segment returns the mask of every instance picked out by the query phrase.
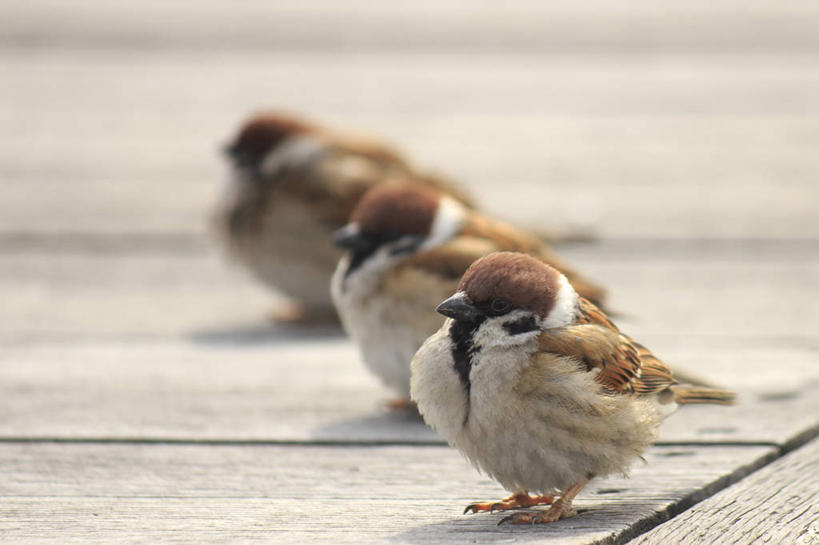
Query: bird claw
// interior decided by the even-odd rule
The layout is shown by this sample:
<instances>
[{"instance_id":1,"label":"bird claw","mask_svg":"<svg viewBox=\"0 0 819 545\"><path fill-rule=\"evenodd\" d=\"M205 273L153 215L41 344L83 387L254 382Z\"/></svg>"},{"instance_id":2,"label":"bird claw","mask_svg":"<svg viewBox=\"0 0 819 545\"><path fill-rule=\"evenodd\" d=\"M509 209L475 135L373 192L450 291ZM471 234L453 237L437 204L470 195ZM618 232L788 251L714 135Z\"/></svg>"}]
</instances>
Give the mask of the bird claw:
<instances>
[{"instance_id":1,"label":"bird claw","mask_svg":"<svg viewBox=\"0 0 819 545\"><path fill-rule=\"evenodd\" d=\"M536 496L530 496L527 494L517 494L496 502L477 502L469 505L464 509L464 514L471 513L502 511L552 503L554 498L550 495Z\"/></svg>"},{"instance_id":2,"label":"bird claw","mask_svg":"<svg viewBox=\"0 0 819 545\"><path fill-rule=\"evenodd\" d=\"M571 508L567 508L560 504L555 504L549 509L543 512L535 513L516 513L506 516L498 522L499 526L505 523L518 524L533 524L555 522L559 520L576 516L577 512Z\"/></svg>"},{"instance_id":3,"label":"bird claw","mask_svg":"<svg viewBox=\"0 0 819 545\"><path fill-rule=\"evenodd\" d=\"M534 524L539 521L539 516L534 513L516 513L507 516L503 518L498 522L498 526L499 526L505 523L518 524Z\"/></svg>"}]
</instances>

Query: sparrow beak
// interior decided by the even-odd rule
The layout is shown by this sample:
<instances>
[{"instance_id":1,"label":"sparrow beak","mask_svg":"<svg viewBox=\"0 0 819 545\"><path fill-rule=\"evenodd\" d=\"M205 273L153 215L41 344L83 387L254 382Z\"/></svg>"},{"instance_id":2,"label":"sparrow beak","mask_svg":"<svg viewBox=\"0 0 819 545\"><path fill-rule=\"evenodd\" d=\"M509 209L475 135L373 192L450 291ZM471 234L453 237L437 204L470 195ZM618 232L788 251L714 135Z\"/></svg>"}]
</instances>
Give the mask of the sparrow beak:
<instances>
[{"instance_id":1,"label":"sparrow beak","mask_svg":"<svg viewBox=\"0 0 819 545\"><path fill-rule=\"evenodd\" d=\"M226 156L230 158L236 157L238 153L238 147L236 143L231 142L231 143L224 144L221 148L222 153Z\"/></svg>"},{"instance_id":2,"label":"sparrow beak","mask_svg":"<svg viewBox=\"0 0 819 545\"><path fill-rule=\"evenodd\" d=\"M224 145L222 149L223 154L231 161L232 161L235 167L242 169L247 169L254 168L258 166L256 159L251 155L241 150L234 144Z\"/></svg>"},{"instance_id":3,"label":"sparrow beak","mask_svg":"<svg viewBox=\"0 0 819 545\"><path fill-rule=\"evenodd\" d=\"M440 304L436 309L438 313L458 321L469 322L475 322L483 315L469 300L464 292L458 292Z\"/></svg>"},{"instance_id":4,"label":"sparrow beak","mask_svg":"<svg viewBox=\"0 0 819 545\"><path fill-rule=\"evenodd\" d=\"M362 234L356 224L350 223L336 231L333 235L333 241L336 246L354 251L369 251L372 246L372 242L369 238Z\"/></svg>"}]
</instances>

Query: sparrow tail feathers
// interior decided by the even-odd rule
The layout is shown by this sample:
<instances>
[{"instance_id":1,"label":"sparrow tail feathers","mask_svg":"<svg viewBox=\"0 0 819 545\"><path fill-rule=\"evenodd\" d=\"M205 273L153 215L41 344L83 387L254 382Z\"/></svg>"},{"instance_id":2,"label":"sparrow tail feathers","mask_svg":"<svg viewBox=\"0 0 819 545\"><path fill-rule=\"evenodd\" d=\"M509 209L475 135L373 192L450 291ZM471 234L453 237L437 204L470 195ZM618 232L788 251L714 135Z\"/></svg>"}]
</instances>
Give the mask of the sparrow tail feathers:
<instances>
[{"instance_id":1,"label":"sparrow tail feathers","mask_svg":"<svg viewBox=\"0 0 819 545\"><path fill-rule=\"evenodd\" d=\"M670 388L674 394L674 400L679 404L713 404L730 405L734 404L736 395L730 391L722 389L689 385L675 385Z\"/></svg>"}]
</instances>

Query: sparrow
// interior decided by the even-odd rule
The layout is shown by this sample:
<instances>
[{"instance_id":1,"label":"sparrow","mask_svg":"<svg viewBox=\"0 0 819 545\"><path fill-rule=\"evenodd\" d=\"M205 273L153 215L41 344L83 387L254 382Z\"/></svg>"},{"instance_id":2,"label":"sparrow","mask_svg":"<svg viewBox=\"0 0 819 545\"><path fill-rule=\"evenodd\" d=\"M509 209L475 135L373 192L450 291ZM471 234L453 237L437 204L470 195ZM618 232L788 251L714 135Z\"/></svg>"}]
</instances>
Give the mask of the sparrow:
<instances>
[{"instance_id":1,"label":"sparrow","mask_svg":"<svg viewBox=\"0 0 819 545\"><path fill-rule=\"evenodd\" d=\"M434 311L439 302L454 291L462 275L476 259L498 250L512 250L528 253L562 270L570 279L580 293L599 303L604 298L604 291L572 270L542 240L466 207L450 196L416 185L394 184L376 186L368 191L355 208L348 224L335 234L335 243L346 250L333 275L331 293L343 326L357 345L367 368L401 397L390 404L395 408L409 407L410 361L423 342L442 326L443 318Z\"/></svg>"},{"instance_id":2,"label":"sparrow","mask_svg":"<svg viewBox=\"0 0 819 545\"><path fill-rule=\"evenodd\" d=\"M230 257L246 267L258 279L295 300L290 312L281 314L281 319L314 320L336 319L329 291L330 280L341 253L330 241L331 234L346 223L351 212L366 189L385 182L402 181L438 188L465 203L471 202L467 196L450 182L439 177L419 171L389 146L373 139L334 131L294 117L278 114L255 115L245 122L225 151L230 167L229 182L211 224Z\"/></svg>"},{"instance_id":3,"label":"sparrow","mask_svg":"<svg viewBox=\"0 0 819 545\"><path fill-rule=\"evenodd\" d=\"M566 276L538 259L518 253L498 252L479 259L466 270L454 294L436 308L447 319L441 328L423 344L412 360L411 395L425 421L477 467L513 493L499 502L479 502L468 506L464 513L514 509L551 503L550 509L538 512L522 512L503 518L500 523L546 523L573 516L572 500L592 478L624 471L656 438L660 422L681 404L698 403L732 404L734 393L724 390L678 384L666 364L619 329L598 307L577 293Z\"/></svg>"}]
</instances>

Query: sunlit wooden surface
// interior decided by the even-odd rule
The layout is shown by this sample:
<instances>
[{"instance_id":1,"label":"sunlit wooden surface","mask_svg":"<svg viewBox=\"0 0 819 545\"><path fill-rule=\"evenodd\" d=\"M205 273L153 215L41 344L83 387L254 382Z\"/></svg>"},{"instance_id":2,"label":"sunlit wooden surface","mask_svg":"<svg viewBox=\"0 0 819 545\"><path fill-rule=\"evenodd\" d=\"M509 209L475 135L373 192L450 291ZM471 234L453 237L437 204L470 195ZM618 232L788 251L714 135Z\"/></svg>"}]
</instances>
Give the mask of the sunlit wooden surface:
<instances>
[{"instance_id":1,"label":"sunlit wooden surface","mask_svg":"<svg viewBox=\"0 0 819 545\"><path fill-rule=\"evenodd\" d=\"M812 2L645 3L600 1L575 6L552 2L416 2L409 6L318 0L291 5L264 1L132 2L32 0L0 3L0 543L392 542L397 543L529 542L534 543L751 543L765 535L816 544L816 440L819 424L819 153L819 8ZM676 367L739 391L736 408L687 408L668 419L658 445L624 477L596 481L578 497L579 517L543 527L496 527L501 515L461 516L465 504L504 495L415 418L383 408L391 395L363 370L353 345L334 327L303 329L273 325L267 318L280 300L227 264L207 238L206 221L225 172L218 150L249 111L279 108L389 139L421 163L460 180L490 212L532 227L595 236L595 242L566 244L560 253L610 290L619 325Z\"/></svg>"}]
</instances>

